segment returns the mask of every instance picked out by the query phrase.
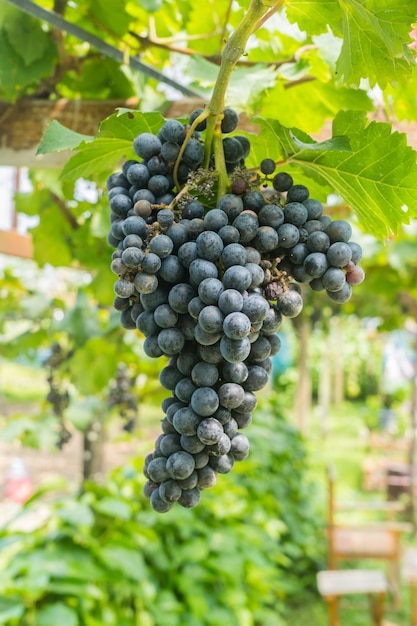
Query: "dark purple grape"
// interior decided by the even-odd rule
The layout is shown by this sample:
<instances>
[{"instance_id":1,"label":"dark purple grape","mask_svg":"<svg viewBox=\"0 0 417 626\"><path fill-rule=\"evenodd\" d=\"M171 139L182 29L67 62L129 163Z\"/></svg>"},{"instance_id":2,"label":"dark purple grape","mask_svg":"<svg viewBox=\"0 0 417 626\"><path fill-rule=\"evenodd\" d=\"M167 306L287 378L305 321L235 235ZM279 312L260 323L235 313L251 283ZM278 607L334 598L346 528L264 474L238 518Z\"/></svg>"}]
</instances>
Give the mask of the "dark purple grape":
<instances>
[{"instance_id":1,"label":"dark purple grape","mask_svg":"<svg viewBox=\"0 0 417 626\"><path fill-rule=\"evenodd\" d=\"M293 180L290 174L284 172L280 172L274 176L272 183L273 183L273 187L276 191L283 192L288 191L293 184Z\"/></svg>"},{"instance_id":2,"label":"dark purple grape","mask_svg":"<svg viewBox=\"0 0 417 626\"><path fill-rule=\"evenodd\" d=\"M309 190L303 185L297 184L292 186L288 189L287 196L287 203L291 203L293 202L300 203L304 202L308 199L309 195Z\"/></svg>"},{"instance_id":3,"label":"dark purple grape","mask_svg":"<svg viewBox=\"0 0 417 626\"><path fill-rule=\"evenodd\" d=\"M261 161L260 165L260 169L262 173L266 175L270 175L273 174L276 168L276 165L274 160L269 158L266 158Z\"/></svg>"},{"instance_id":4,"label":"dark purple grape","mask_svg":"<svg viewBox=\"0 0 417 626\"><path fill-rule=\"evenodd\" d=\"M291 318L295 317L299 315L303 307L303 301L302 297L298 292L291 289L287 289L279 298L277 302L277 306L282 315Z\"/></svg>"},{"instance_id":5,"label":"dark purple grape","mask_svg":"<svg viewBox=\"0 0 417 626\"><path fill-rule=\"evenodd\" d=\"M154 135L150 133L142 133L135 138L133 142L133 146L134 150L137 155L145 160L151 159L151 157L160 153L161 147L162 145L159 139Z\"/></svg>"},{"instance_id":6,"label":"dark purple grape","mask_svg":"<svg viewBox=\"0 0 417 626\"><path fill-rule=\"evenodd\" d=\"M222 133L230 133L236 129L239 121L239 117L238 113L234 110L230 108L225 108L223 112L223 118L221 121L221 129Z\"/></svg>"}]
</instances>

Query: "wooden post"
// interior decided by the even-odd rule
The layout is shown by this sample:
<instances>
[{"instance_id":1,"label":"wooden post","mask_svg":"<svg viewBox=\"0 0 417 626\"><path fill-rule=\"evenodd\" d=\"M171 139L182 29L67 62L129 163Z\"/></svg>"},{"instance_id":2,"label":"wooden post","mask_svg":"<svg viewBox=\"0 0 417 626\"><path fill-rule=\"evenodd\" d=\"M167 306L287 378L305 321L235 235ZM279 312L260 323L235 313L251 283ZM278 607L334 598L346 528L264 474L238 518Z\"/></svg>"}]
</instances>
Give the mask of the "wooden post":
<instances>
[{"instance_id":1,"label":"wooden post","mask_svg":"<svg viewBox=\"0 0 417 626\"><path fill-rule=\"evenodd\" d=\"M310 370L308 364L308 353L310 333L310 320L304 315L297 326L299 334L298 374L298 383L296 387L295 408L295 421L300 432L305 436L308 432L308 418L311 412L311 390L312 386Z\"/></svg>"},{"instance_id":2,"label":"wooden post","mask_svg":"<svg viewBox=\"0 0 417 626\"><path fill-rule=\"evenodd\" d=\"M104 468L104 449L105 434L102 420L96 416L92 421L87 428L84 434L83 443L83 478L100 482L103 476Z\"/></svg>"},{"instance_id":3,"label":"wooden post","mask_svg":"<svg viewBox=\"0 0 417 626\"><path fill-rule=\"evenodd\" d=\"M338 598L335 596L329 596L327 599L328 608L329 616L329 620L330 626L339 626L338 611Z\"/></svg>"},{"instance_id":4,"label":"wooden post","mask_svg":"<svg viewBox=\"0 0 417 626\"><path fill-rule=\"evenodd\" d=\"M343 325L339 316L337 315L331 319L331 335L332 357L334 384L334 393L333 400L336 407L342 405L344 398L344 338Z\"/></svg>"},{"instance_id":5,"label":"wooden post","mask_svg":"<svg viewBox=\"0 0 417 626\"><path fill-rule=\"evenodd\" d=\"M331 346L330 336L328 331L324 330L321 361L320 362L320 368L318 394L318 403L320 411L321 425L321 435L326 438L329 434L330 426L329 421L331 398L331 366L330 362Z\"/></svg>"},{"instance_id":6,"label":"wooden post","mask_svg":"<svg viewBox=\"0 0 417 626\"><path fill-rule=\"evenodd\" d=\"M334 486L335 482L335 472L333 466L327 466L327 480L328 498L327 521L327 532L328 554L327 561L328 559L328 570L336 570L336 561L333 542L335 519L334 520L335 512L335 490Z\"/></svg>"},{"instance_id":7,"label":"wooden post","mask_svg":"<svg viewBox=\"0 0 417 626\"><path fill-rule=\"evenodd\" d=\"M416 494L416 482L417 460L417 388L417 335L416 333L415 342L414 374L412 384L411 420L411 440L410 445L409 468L410 481L409 488L409 492L411 512L411 519L413 526L413 535L415 536L417 529L417 517Z\"/></svg>"}]
</instances>

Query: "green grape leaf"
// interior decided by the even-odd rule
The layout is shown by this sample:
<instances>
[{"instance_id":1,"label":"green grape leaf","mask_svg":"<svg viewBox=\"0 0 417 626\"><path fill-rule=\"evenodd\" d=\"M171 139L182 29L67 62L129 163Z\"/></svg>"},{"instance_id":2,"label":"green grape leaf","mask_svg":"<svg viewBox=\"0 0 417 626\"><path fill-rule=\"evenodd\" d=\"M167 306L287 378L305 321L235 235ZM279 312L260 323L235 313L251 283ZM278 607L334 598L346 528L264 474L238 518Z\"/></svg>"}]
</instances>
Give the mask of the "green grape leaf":
<instances>
[{"instance_id":1,"label":"green grape leaf","mask_svg":"<svg viewBox=\"0 0 417 626\"><path fill-rule=\"evenodd\" d=\"M260 151L262 143L276 146L268 156L275 159L279 158L299 167L317 183L328 186L341 197L355 212L366 230L381 238L385 237L392 231L396 233L400 225L409 222L409 218L417 216L417 172L416 155L413 149L406 144L406 134L394 132L389 124L373 122L367 124L366 113L355 111L340 111L333 122L333 138L328 142L315 143L313 139L298 129L284 127L278 121L254 119L262 128L254 150ZM349 140L350 150L343 144L342 137ZM319 145L328 147L323 150L319 149Z\"/></svg>"},{"instance_id":2,"label":"green grape leaf","mask_svg":"<svg viewBox=\"0 0 417 626\"><path fill-rule=\"evenodd\" d=\"M59 266L71 265L73 258L70 243L70 237L71 229L68 223L62 214L53 206L42 210L42 218L39 225L30 230L32 235L34 247L34 260L41 266L48 264Z\"/></svg>"},{"instance_id":3,"label":"green grape leaf","mask_svg":"<svg viewBox=\"0 0 417 626\"><path fill-rule=\"evenodd\" d=\"M2 598L4 599L0 599L0 623L6 623L12 620L20 620L20 619L25 611L25 606L23 602L19 603L16 603L16 600L11 600Z\"/></svg>"},{"instance_id":4,"label":"green grape leaf","mask_svg":"<svg viewBox=\"0 0 417 626\"><path fill-rule=\"evenodd\" d=\"M417 110L416 89L414 81L400 81L387 87L383 93L385 102L385 106L391 110L398 121L407 121L409 122L417 119Z\"/></svg>"},{"instance_id":5,"label":"green grape leaf","mask_svg":"<svg viewBox=\"0 0 417 626\"><path fill-rule=\"evenodd\" d=\"M118 354L119 348L112 341L104 342L102 337L95 337L84 343L84 348L76 351L72 360L72 370L73 382L81 394L88 395L94 395L106 388L108 382L114 375L118 359ZM100 367L90 367L94 361L100 362Z\"/></svg>"},{"instance_id":6,"label":"green grape leaf","mask_svg":"<svg viewBox=\"0 0 417 626\"><path fill-rule=\"evenodd\" d=\"M14 36L11 41L5 26L13 13L9 13L9 7L0 7L0 98L14 102L30 85L37 85L43 77L50 75L57 59L57 52L55 44L39 26L35 19L32 24L33 30L30 38L29 49L29 56L30 62L24 57L26 41L21 34L17 52L15 45L17 45Z\"/></svg>"},{"instance_id":7,"label":"green grape leaf","mask_svg":"<svg viewBox=\"0 0 417 626\"><path fill-rule=\"evenodd\" d=\"M126 578L142 582L146 574L142 555L136 550L130 549L117 544L107 544L100 549L100 557L109 569L115 570L122 573Z\"/></svg>"},{"instance_id":8,"label":"green grape leaf","mask_svg":"<svg viewBox=\"0 0 417 626\"><path fill-rule=\"evenodd\" d=\"M98 24L95 20L91 20L98 28L102 37L106 28L114 35L121 37L127 33L132 18L126 11L126 4L125 0L114 0L110 3L106 0L90 0L89 5L89 17L94 16L98 17Z\"/></svg>"},{"instance_id":9,"label":"green grape leaf","mask_svg":"<svg viewBox=\"0 0 417 626\"><path fill-rule=\"evenodd\" d=\"M56 120L52 120L47 127L44 133L36 153L38 155L70 149L76 148L83 141L87 143L95 138L94 137L81 134L65 127Z\"/></svg>"},{"instance_id":10,"label":"green grape leaf","mask_svg":"<svg viewBox=\"0 0 417 626\"><path fill-rule=\"evenodd\" d=\"M38 626L54 626L60 623L64 624L67 626L78 626L79 623L76 611L72 608L62 602L56 602L53 604L45 605L36 611L36 619Z\"/></svg>"},{"instance_id":11,"label":"green grape leaf","mask_svg":"<svg viewBox=\"0 0 417 626\"><path fill-rule=\"evenodd\" d=\"M300 29L312 34L320 34L326 32L329 25L335 34L340 34L338 27L340 23L340 15L339 2L336 0L286 0L285 5L288 18L291 22L296 22Z\"/></svg>"},{"instance_id":12,"label":"green grape leaf","mask_svg":"<svg viewBox=\"0 0 417 626\"><path fill-rule=\"evenodd\" d=\"M255 116L252 121L261 126L261 132L258 137L251 137L251 147L250 164L259 163L261 159L267 157L276 160L292 161L293 156L311 152L314 154L326 151L351 151L349 140L346 136L336 136L321 142L317 142L306 133L297 128L289 128L284 126L276 120L270 119L266 119Z\"/></svg>"},{"instance_id":13,"label":"green grape leaf","mask_svg":"<svg viewBox=\"0 0 417 626\"><path fill-rule=\"evenodd\" d=\"M68 408L66 409L65 416L78 430L82 431L86 430L88 426L96 416L105 410L102 401L92 394L84 397L72 399Z\"/></svg>"},{"instance_id":14,"label":"green grape leaf","mask_svg":"<svg viewBox=\"0 0 417 626\"><path fill-rule=\"evenodd\" d=\"M105 497L95 503L94 508L98 512L111 517L120 519L127 520L131 518L132 512L130 506L123 500L119 498L113 497Z\"/></svg>"},{"instance_id":15,"label":"green grape leaf","mask_svg":"<svg viewBox=\"0 0 417 626\"><path fill-rule=\"evenodd\" d=\"M259 63L253 66L247 67L237 66L232 74L228 88L226 100L228 106L240 108L244 105L245 110L257 110L260 96L276 84L277 76L277 70L272 67L267 67ZM188 66L188 71L193 81L191 85L209 96L216 82L219 69L217 65L202 57L195 56L190 59Z\"/></svg>"},{"instance_id":16,"label":"green grape leaf","mask_svg":"<svg viewBox=\"0 0 417 626\"><path fill-rule=\"evenodd\" d=\"M63 331L71 337L78 349L82 347L92 338L100 336L101 330L99 319L97 314L97 310L89 305L89 301L85 290L78 290L77 299L74 307L67 311L63 319L56 322L55 325L56 330Z\"/></svg>"},{"instance_id":17,"label":"green grape leaf","mask_svg":"<svg viewBox=\"0 0 417 626\"><path fill-rule=\"evenodd\" d=\"M193 49L204 54L219 54L221 47L220 35L227 15L228 7L228 3L223 0L210 0L210 2L191 3L191 9L187 23L187 33L196 37L193 42ZM197 38L200 34L201 39Z\"/></svg>"},{"instance_id":18,"label":"green grape leaf","mask_svg":"<svg viewBox=\"0 0 417 626\"><path fill-rule=\"evenodd\" d=\"M132 81L126 66L122 65L113 59L100 57L96 58L87 59L83 62L79 72L75 73L67 72L59 83L59 88L70 96L75 93L79 93L82 99L103 100L116 98L125 100L136 94Z\"/></svg>"},{"instance_id":19,"label":"green grape leaf","mask_svg":"<svg viewBox=\"0 0 417 626\"><path fill-rule=\"evenodd\" d=\"M377 84L382 87L392 80L411 73L412 67L411 63L412 55L405 45L410 39L408 34L416 15L416 2L399 3L395 0L340 0L339 4L342 10L343 31L344 37L340 56L336 65L336 69L340 78L350 85L358 85L362 78L368 78L371 86Z\"/></svg>"},{"instance_id":20,"label":"green grape leaf","mask_svg":"<svg viewBox=\"0 0 417 626\"><path fill-rule=\"evenodd\" d=\"M152 13L157 11L161 8L163 4L163 0L138 0L139 3L147 12Z\"/></svg>"},{"instance_id":21,"label":"green grape leaf","mask_svg":"<svg viewBox=\"0 0 417 626\"><path fill-rule=\"evenodd\" d=\"M133 150L133 141L136 136L145 132L156 134L165 121L159 112L144 113L132 110L123 109L105 119L101 124L97 136L91 141L83 141L77 148L77 154L70 158L64 167L62 173L62 179L91 178L102 172L110 171L115 168L122 158L137 158Z\"/></svg>"},{"instance_id":22,"label":"green grape leaf","mask_svg":"<svg viewBox=\"0 0 417 626\"><path fill-rule=\"evenodd\" d=\"M43 57L49 46L49 35L41 28L41 22L13 7L7 7L7 18L4 23L3 27L6 33L8 41L25 66L29 66Z\"/></svg>"},{"instance_id":23,"label":"green grape leaf","mask_svg":"<svg viewBox=\"0 0 417 626\"><path fill-rule=\"evenodd\" d=\"M340 109L355 109L372 110L372 103L365 91L335 86L334 81L328 82L311 81L300 84L294 89L286 89L279 81L274 88L269 90L262 104L262 116L268 118L278 118L283 125L296 127L311 133L320 132L326 121L335 117Z\"/></svg>"},{"instance_id":24,"label":"green grape leaf","mask_svg":"<svg viewBox=\"0 0 417 626\"><path fill-rule=\"evenodd\" d=\"M315 0L287 0L286 6L289 19L311 35L324 33L330 28L335 35L342 37L343 43L336 67L337 75L340 81L356 87L362 78L368 78L372 87L376 84L383 87L391 81L412 72L412 53L407 47L407 43L411 42L408 34L415 19L417 7L415 2L400 3L396 0Z\"/></svg>"}]
</instances>

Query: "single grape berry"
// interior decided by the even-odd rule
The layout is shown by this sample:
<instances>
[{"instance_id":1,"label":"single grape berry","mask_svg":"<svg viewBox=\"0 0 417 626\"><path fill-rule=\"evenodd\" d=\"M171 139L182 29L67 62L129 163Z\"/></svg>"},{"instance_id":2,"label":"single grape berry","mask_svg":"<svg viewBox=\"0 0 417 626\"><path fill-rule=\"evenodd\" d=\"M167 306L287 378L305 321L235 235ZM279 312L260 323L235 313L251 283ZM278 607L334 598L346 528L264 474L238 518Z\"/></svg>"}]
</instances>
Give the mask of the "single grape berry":
<instances>
[{"instance_id":1,"label":"single grape berry","mask_svg":"<svg viewBox=\"0 0 417 626\"><path fill-rule=\"evenodd\" d=\"M273 187L276 191L283 192L288 191L293 184L293 180L290 174L284 172L280 172L274 176L272 183Z\"/></svg>"},{"instance_id":2,"label":"single grape berry","mask_svg":"<svg viewBox=\"0 0 417 626\"><path fill-rule=\"evenodd\" d=\"M260 169L263 174L267 175L271 175L275 171L276 167L275 161L273 159L267 158L261 161L260 165Z\"/></svg>"},{"instance_id":3,"label":"single grape berry","mask_svg":"<svg viewBox=\"0 0 417 626\"><path fill-rule=\"evenodd\" d=\"M197 118L198 117L203 113L204 109L200 108L197 109L196 109L190 114L189 118L189 122L190 126L192 125ZM206 120L204 120L198 124L195 128L196 131L204 131L206 128L206 124L207 124Z\"/></svg>"},{"instance_id":4,"label":"single grape berry","mask_svg":"<svg viewBox=\"0 0 417 626\"><path fill-rule=\"evenodd\" d=\"M224 116L221 122L221 131L224 133L230 133L236 129L239 121L239 117L236 111L226 107L223 113Z\"/></svg>"}]
</instances>

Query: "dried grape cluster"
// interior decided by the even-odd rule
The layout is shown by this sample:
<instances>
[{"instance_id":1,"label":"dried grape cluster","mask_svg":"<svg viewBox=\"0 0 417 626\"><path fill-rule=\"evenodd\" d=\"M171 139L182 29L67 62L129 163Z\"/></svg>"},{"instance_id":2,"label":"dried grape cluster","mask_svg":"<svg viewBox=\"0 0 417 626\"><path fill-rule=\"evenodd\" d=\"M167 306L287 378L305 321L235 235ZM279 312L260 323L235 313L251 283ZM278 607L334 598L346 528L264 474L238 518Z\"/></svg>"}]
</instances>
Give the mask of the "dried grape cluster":
<instances>
[{"instance_id":1,"label":"dried grape cluster","mask_svg":"<svg viewBox=\"0 0 417 626\"><path fill-rule=\"evenodd\" d=\"M276 163L269 158L261 161L258 175L244 169L250 147L249 140L244 135L222 136L222 142L227 172L230 176L230 193L224 193L213 207L212 192L216 184L216 171L202 168L205 157L204 139L205 121L200 122L202 109L191 113L188 127L175 120L166 121L157 136L145 132L135 138L133 147L140 160L126 161L122 172L111 175L108 180L111 226L108 241L114 248L111 267L116 276L114 308L119 311L122 327L137 329L145 336L144 351L150 357L168 357L169 361L160 374L160 384L171 393L163 402L162 434L157 439L154 451L146 457L144 471L147 481L144 490L156 512L166 512L177 502L184 507L197 506L203 489L214 486L218 474L227 473L249 454L249 440L241 431L249 425L257 402L256 393L267 384L272 366L271 358L280 350L279 330L283 317L295 317L302 311L303 300L299 283L307 283L316 291L325 290L333 302L344 303L351 297L352 285L363 282L363 270L358 266L361 256L360 245L350 241L351 227L348 222L324 216L321 202L310 198L307 187L294 183L290 173L276 170ZM235 130L238 122L236 111L225 109L220 131L225 134Z\"/></svg>"}]
</instances>

